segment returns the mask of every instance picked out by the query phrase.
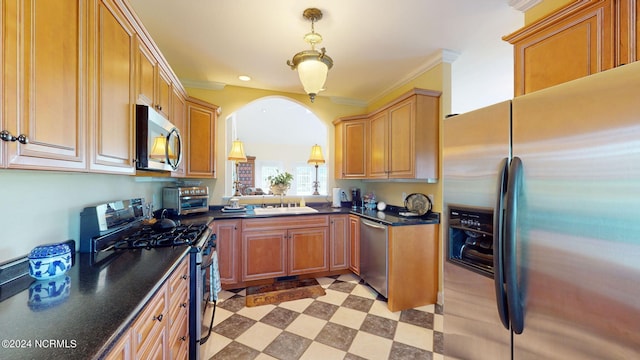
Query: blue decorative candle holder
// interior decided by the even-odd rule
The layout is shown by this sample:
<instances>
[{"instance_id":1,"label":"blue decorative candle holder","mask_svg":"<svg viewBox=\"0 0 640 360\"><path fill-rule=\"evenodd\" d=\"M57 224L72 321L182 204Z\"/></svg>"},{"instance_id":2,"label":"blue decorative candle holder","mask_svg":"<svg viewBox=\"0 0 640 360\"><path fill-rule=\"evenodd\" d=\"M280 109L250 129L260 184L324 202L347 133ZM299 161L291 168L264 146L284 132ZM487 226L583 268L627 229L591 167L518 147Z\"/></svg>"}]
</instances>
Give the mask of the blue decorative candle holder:
<instances>
[{"instance_id":1,"label":"blue decorative candle holder","mask_svg":"<svg viewBox=\"0 0 640 360\"><path fill-rule=\"evenodd\" d=\"M65 274L70 268L72 263L71 258L72 254L68 245L63 243L58 243L54 244L44 245L34 248L28 256L29 262L29 275L38 280L42 280L51 279Z\"/></svg>"}]
</instances>

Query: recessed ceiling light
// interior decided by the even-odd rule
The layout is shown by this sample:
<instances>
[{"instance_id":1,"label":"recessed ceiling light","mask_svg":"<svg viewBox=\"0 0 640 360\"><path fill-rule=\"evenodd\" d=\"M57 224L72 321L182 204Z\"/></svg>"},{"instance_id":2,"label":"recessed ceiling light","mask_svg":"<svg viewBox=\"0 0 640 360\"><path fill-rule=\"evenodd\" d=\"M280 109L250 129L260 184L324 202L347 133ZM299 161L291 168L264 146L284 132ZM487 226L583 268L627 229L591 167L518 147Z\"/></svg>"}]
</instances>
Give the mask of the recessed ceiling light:
<instances>
[{"instance_id":1,"label":"recessed ceiling light","mask_svg":"<svg viewBox=\"0 0 640 360\"><path fill-rule=\"evenodd\" d=\"M238 78L239 80L244 81L249 81L252 79L248 76L244 75L240 75Z\"/></svg>"}]
</instances>

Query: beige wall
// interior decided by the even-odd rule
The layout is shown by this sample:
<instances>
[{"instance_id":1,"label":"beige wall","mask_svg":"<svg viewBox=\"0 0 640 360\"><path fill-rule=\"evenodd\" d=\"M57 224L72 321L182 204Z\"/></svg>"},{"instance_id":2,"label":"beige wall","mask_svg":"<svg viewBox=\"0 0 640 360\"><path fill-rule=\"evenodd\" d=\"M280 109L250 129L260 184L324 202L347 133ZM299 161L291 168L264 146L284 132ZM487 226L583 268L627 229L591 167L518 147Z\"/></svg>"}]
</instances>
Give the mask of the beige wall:
<instances>
[{"instance_id":1,"label":"beige wall","mask_svg":"<svg viewBox=\"0 0 640 360\"><path fill-rule=\"evenodd\" d=\"M539 4L528 10L525 14L525 26L530 24L553 12L558 9L563 7L570 3L577 1L575 0L544 0Z\"/></svg>"},{"instance_id":2,"label":"beige wall","mask_svg":"<svg viewBox=\"0 0 640 360\"><path fill-rule=\"evenodd\" d=\"M155 207L161 207L161 192L164 182L150 182L130 176L97 174L52 172L27 170L0 170L0 263L12 259L25 256L35 247L39 245L64 241L72 239L78 242L80 230L80 214L84 207L91 206L110 201L138 197L142 197L150 201L156 198Z\"/></svg>"}]
</instances>

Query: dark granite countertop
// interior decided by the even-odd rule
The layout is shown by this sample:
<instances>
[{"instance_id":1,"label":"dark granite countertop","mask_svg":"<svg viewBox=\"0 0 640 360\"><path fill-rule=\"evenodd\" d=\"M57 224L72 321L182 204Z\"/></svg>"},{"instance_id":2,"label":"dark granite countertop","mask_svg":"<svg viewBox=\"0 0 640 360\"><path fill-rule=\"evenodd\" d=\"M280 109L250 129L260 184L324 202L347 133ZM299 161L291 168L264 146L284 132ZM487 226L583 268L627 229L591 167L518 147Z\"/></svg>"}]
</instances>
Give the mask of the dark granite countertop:
<instances>
[{"instance_id":1,"label":"dark granite countertop","mask_svg":"<svg viewBox=\"0 0 640 360\"><path fill-rule=\"evenodd\" d=\"M403 208L393 206L389 206L383 212L375 210L364 210L360 208L354 210L349 207L334 208L324 204L315 204L311 203L307 205L319 211L317 213L264 215L256 215L249 205L246 211L240 212L222 212L222 206L210 206L210 210L207 214L211 216L215 219L244 219L283 216L298 216L321 215L352 214L388 225L396 226L413 225L436 224L440 224L440 214L436 212L429 213L428 215L411 217L401 216L399 213L407 210Z\"/></svg>"},{"instance_id":2,"label":"dark granite countertop","mask_svg":"<svg viewBox=\"0 0 640 360\"><path fill-rule=\"evenodd\" d=\"M36 282L28 274L12 281L1 289L3 301L0 301L0 358L5 359L95 359L100 357L106 349L130 324L179 263L188 253L188 246L124 251L98 267L90 264L90 254L79 253L75 254L74 264L66 276L61 276L54 287L48 287L49 280ZM48 303L34 301L40 282L51 291L60 292L60 296ZM68 296L64 295L65 281L69 283Z\"/></svg>"}]
</instances>

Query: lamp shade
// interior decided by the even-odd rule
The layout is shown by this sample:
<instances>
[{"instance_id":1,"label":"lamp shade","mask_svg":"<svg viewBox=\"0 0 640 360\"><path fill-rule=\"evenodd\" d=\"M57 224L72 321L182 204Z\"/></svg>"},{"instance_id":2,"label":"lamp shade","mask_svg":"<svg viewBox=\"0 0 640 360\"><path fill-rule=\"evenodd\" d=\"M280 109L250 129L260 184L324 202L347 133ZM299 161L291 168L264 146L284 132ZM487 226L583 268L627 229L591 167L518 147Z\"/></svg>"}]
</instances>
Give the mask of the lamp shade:
<instances>
[{"instance_id":1,"label":"lamp shade","mask_svg":"<svg viewBox=\"0 0 640 360\"><path fill-rule=\"evenodd\" d=\"M232 147L228 155L228 160L231 160L239 162L243 162L247 161L247 159L244 151L243 144L240 140L236 140L232 142Z\"/></svg>"},{"instance_id":2,"label":"lamp shade","mask_svg":"<svg viewBox=\"0 0 640 360\"><path fill-rule=\"evenodd\" d=\"M149 156L155 159L165 159L167 151L167 141L165 136L162 134L155 137L151 152ZM176 157L172 147L168 147L168 156L173 159Z\"/></svg>"},{"instance_id":3,"label":"lamp shade","mask_svg":"<svg viewBox=\"0 0 640 360\"><path fill-rule=\"evenodd\" d=\"M317 58L308 57L297 66L298 75L306 93L309 94L318 94L324 87L329 68L328 68L327 64Z\"/></svg>"},{"instance_id":4,"label":"lamp shade","mask_svg":"<svg viewBox=\"0 0 640 360\"><path fill-rule=\"evenodd\" d=\"M308 161L308 164L312 164L316 165L325 163L325 161L322 154L322 150L320 146L316 144L312 146L311 153L310 157Z\"/></svg>"}]
</instances>

